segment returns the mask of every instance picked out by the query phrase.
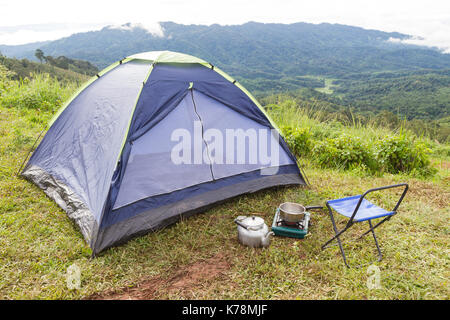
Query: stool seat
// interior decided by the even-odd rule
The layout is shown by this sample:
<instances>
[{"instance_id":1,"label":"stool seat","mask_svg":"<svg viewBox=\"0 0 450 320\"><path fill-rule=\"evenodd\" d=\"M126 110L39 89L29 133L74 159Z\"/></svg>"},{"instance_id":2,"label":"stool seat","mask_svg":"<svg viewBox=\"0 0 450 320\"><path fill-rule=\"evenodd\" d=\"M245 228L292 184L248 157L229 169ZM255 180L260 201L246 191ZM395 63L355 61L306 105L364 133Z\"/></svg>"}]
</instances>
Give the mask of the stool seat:
<instances>
[{"instance_id":1,"label":"stool seat","mask_svg":"<svg viewBox=\"0 0 450 320\"><path fill-rule=\"evenodd\" d=\"M373 219L391 215L395 213L394 211L388 211L384 209L379 207L367 200L363 199L359 208L353 220L359 222ZM329 200L328 203L336 212L349 218L351 217L361 196L361 195L354 196L338 199L333 200Z\"/></svg>"}]
</instances>

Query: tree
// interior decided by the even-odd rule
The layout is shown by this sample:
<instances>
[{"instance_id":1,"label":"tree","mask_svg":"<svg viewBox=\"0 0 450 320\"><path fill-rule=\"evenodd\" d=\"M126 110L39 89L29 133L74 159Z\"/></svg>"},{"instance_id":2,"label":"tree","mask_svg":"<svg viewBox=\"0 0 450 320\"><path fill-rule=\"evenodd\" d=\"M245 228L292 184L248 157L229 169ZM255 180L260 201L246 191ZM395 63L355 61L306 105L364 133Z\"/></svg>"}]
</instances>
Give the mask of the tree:
<instances>
[{"instance_id":1,"label":"tree","mask_svg":"<svg viewBox=\"0 0 450 320\"><path fill-rule=\"evenodd\" d=\"M45 57L43 51L40 49L36 49L35 54L35 55L41 63L42 63L42 62Z\"/></svg>"}]
</instances>

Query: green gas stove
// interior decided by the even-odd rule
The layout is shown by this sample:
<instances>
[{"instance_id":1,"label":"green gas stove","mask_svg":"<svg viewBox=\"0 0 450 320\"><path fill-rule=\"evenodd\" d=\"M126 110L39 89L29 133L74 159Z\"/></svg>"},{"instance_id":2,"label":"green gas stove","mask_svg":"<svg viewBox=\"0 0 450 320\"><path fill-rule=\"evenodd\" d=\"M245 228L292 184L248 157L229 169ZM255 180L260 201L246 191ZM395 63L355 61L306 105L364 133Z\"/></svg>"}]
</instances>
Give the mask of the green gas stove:
<instances>
[{"instance_id":1,"label":"green gas stove","mask_svg":"<svg viewBox=\"0 0 450 320\"><path fill-rule=\"evenodd\" d=\"M272 225L271 230L277 236L289 237L294 238L302 239L306 236L308 232L308 228L310 220L310 216L309 212L305 212L304 217L301 221L294 223L288 223L280 218L279 208L277 208L273 221Z\"/></svg>"}]
</instances>

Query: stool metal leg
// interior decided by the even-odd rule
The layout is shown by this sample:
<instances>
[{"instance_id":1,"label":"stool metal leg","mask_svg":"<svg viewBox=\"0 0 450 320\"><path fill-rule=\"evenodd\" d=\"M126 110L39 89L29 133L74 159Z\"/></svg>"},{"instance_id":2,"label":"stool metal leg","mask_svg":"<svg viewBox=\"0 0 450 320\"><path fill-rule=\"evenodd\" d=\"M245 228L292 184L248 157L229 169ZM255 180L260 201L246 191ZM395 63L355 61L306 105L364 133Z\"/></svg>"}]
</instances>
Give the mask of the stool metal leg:
<instances>
[{"instance_id":1,"label":"stool metal leg","mask_svg":"<svg viewBox=\"0 0 450 320\"><path fill-rule=\"evenodd\" d=\"M375 234L374 229L372 226L371 220L368 220L368 221L370 228L371 233L372 231L373 236L378 252L378 261L381 261L383 256L382 257L382 253L380 248Z\"/></svg>"},{"instance_id":2,"label":"stool metal leg","mask_svg":"<svg viewBox=\"0 0 450 320\"><path fill-rule=\"evenodd\" d=\"M326 206L327 205L331 221L335 232L335 236L329 240L322 246L322 250L324 250L328 245L330 243L335 239L337 240L341 253L343 257L344 262L347 267L349 267L348 263L347 262L343 247L341 241L339 237L342 233L348 229L348 226L345 227L342 231L338 232L334 218L332 211L327 202Z\"/></svg>"}]
</instances>

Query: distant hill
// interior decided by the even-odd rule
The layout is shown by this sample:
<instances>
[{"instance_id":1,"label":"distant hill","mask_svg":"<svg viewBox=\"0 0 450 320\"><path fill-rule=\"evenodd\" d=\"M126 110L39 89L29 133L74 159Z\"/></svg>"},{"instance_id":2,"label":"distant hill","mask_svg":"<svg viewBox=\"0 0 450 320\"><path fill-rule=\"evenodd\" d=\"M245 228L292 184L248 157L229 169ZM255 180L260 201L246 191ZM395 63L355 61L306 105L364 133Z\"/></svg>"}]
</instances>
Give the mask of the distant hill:
<instances>
[{"instance_id":1,"label":"distant hill","mask_svg":"<svg viewBox=\"0 0 450 320\"><path fill-rule=\"evenodd\" d=\"M87 75L92 76L98 73L99 69L87 61L68 58L64 56L60 56L56 58L49 56L45 56L44 58L47 63L53 66L55 66L66 70L70 70L78 73Z\"/></svg>"},{"instance_id":2,"label":"distant hill","mask_svg":"<svg viewBox=\"0 0 450 320\"><path fill-rule=\"evenodd\" d=\"M402 44L389 39L406 39L410 36L399 33L390 33L343 25L326 23L318 24L301 23L287 24L269 24L250 22L245 24L225 26L183 25L164 21L161 25L163 32L163 36L153 34L141 27L128 24L120 27L105 27L98 31L80 33L61 39L44 43L15 46L0 46L0 50L6 55L21 58L34 59L34 50L39 47L47 54L53 56L65 56L89 61L101 68L125 56L139 52L154 50L171 50L195 55L216 64L231 73L246 78L280 79L284 76L319 75L341 76L351 72L368 72L375 71L426 68L450 68L450 56L429 48Z\"/></svg>"},{"instance_id":3,"label":"distant hill","mask_svg":"<svg viewBox=\"0 0 450 320\"><path fill-rule=\"evenodd\" d=\"M0 56L0 64L5 66L6 68L14 73L13 79L23 79L27 77L31 77L33 73L34 74L41 73L46 73L53 77L62 82L76 82L81 83L85 81L89 78L87 72L78 72L71 70L68 68L62 68L56 65L45 63L39 63L25 59L21 59L9 58L4 56ZM76 60L67 59L78 64L83 64L88 62ZM96 72L91 71L89 75L94 75ZM98 69L94 67L96 71Z\"/></svg>"},{"instance_id":4,"label":"distant hill","mask_svg":"<svg viewBox=\"0 0 450 320\"><path fill-rule=\"evenodd\" d=\"M20 58L34 59L34 52L38 47L47 55L55 57L62 56L89 61L100 68L131 54L155 50L171 50L195 55L216 65L244 84L247 88L256 94L291 91L301 88L309 88L325 93L328 99L339 99L339 104L350 106L367 114L388 110L411 119L415 118L434 119L450 115L450 94L448 87L450 64L450 54L444 54L433 48L405 44L401 41L408 39L409 35L393 32L391 33L338 24L313 24L305 23L283 24L249 22L241 25L183 25L164 21L160 25L162 33L151 32L138 25L109 26L97 31L80 33L54 41L18 46L0 46L0 50L3 54Z\"/></svg>"}]
</instances>

